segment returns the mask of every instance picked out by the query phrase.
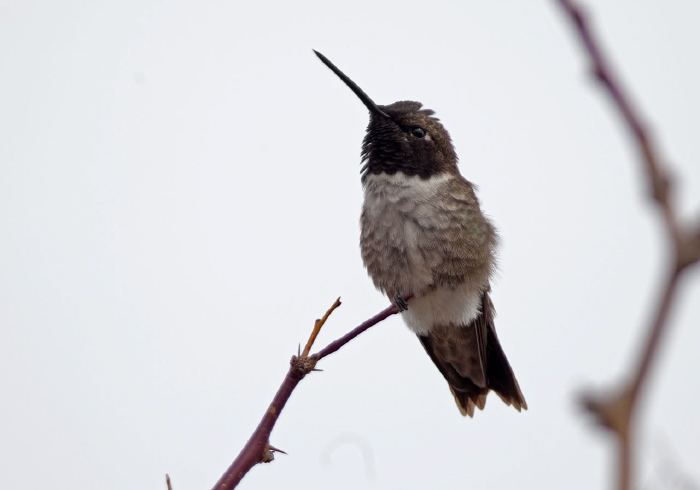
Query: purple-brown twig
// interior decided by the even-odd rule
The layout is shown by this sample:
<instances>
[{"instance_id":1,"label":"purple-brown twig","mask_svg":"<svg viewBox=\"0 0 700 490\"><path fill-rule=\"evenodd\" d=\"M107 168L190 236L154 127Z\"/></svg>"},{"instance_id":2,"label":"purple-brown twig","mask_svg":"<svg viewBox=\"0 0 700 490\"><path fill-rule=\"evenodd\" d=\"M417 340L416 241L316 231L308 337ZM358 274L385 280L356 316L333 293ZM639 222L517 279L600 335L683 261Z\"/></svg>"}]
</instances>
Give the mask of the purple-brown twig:
<instances>
[{"instance_id":1,"label":"purple-brown twig","mask_svg":"<svg viewBox=\"0 0 700 490\"><path fill-rule=\"evenodd\" d=\"M619 490L630 490L632 477L631 430L635 409L660 345L663 335L668 328L668 318L682 272L700 259L700 227L682 224L676 213L673 200L674 195L667 169L659 157L646 126L612 71L581 9L574 0L556 0L572 22L592 66L592 72L611 98L633 138L641 157L651 191L651 197L661 214L667 238L672 246L669 269L664 287L660 294L636 369L632 372L629 380L618 390L607 395L591 394L584 397L584 406L595 415L601 424L610 430L617 436L619 448L618 485Z\"/></svg>"},{"instance_id":2,"label":"purple-brown twig","mask_svg":"<svg viewBox=\"0 0 700 490\"><path fill-rule=\"evenodd\" d=\"M293 356L290 362L290 368L268 409L243 449L212 489L217 490L227 490L235 488L248 471L256 464L270 462L274 459L274 452L282 452L269 444L270 434L277 421L278 417L296 386L309 372L313 371L317 362L323 358L335 352L350 341L371 327L399 311L392 305L360 325L344 336L328 345L316 354L308 355L315 339L324 323L332 312L341 304L339 299L331 306L322 319L316 321L308 342L303 352L298 356ZM405 301L411 298L407 295Z\"/></svg>"}]
</instances>

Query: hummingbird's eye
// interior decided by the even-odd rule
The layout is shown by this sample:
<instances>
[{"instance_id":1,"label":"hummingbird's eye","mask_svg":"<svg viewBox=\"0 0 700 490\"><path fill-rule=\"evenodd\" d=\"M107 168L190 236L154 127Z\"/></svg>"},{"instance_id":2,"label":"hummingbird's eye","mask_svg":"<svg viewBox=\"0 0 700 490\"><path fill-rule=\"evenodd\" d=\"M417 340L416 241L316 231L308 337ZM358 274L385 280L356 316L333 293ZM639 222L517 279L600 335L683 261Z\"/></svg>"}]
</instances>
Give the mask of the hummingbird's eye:
<instances>
[{"instance_id":1,"label":"hummingbird's eye","mask_svg":"<svg viewBox=\"0 0 700 490\"><path fill-rule=\"evenodd\" d=\"M419 127L416 127L412 129L412 135L418 138L424 138L426 134L425 130Z\"/></svg>"}]
</instances>

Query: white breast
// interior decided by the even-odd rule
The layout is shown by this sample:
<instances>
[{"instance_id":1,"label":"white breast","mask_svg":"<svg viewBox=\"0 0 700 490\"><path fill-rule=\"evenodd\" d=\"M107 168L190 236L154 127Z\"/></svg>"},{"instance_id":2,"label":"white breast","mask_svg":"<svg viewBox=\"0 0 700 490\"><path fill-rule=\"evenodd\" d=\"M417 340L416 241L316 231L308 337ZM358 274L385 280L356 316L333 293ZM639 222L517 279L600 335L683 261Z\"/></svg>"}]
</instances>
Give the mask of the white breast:
<instances>
[{"instance_id":1,"label":"white breast","mask_svg":"<svg viewBox=\"0 0 700 490\"><path fill-rule=\"evenodd\" d=\"M482 292L467 283L455 289L439 288L423 295L417 296L410 300L408 309L402 313L402 317L408 327L416 333L421 335L428 333L433 326L444 326L467 327L480 313Z\"/></svg>"},{"instance_id":2,"label":"white breast","mask_svg":"<svg viewBox=\"0 0 700 490\"><path fill-rule=\"evenodd\" d=\"M365 210L394 211L395 204L410 204L414 205L421 202L425 203L433 200L441 191L452 176L446 173L432 177L428 179L423 179L418 176L408 176L400 172L390 175L385 173L379 174L368 174L363 181L365 197Z\"/></svg>"},{"instance_id":3,"label":"white breast","mask_svg":"<svg viewBox=\"0 0 700 490\"><path fill-rule=\"evenodd\" d=\"M416 333L425 335L433 326L444 325L466 326L480 313L481 295L485 285L466 282L456 288L433 288L427 292L419 293L433 284L432 268L439 258L428 256L417 246L424 238L423 232L414 219L428 219L438 222L447 219L437 201L438 194L445 192L451 175L445 174L426 179L397 172L393 175L383 174L368 174L364 180L365 201L363 208L363 240L370 241L369 250L373 257L384 257L387 262L395 261L387 250L402 250L408 259L409 270L393 270L389 267L381 267L379 272L368 269L376 285L390 295L395 289L403 293L410 292L414 294L407 311L402 314L405 322Z\"/></svg>"}]
</instances>

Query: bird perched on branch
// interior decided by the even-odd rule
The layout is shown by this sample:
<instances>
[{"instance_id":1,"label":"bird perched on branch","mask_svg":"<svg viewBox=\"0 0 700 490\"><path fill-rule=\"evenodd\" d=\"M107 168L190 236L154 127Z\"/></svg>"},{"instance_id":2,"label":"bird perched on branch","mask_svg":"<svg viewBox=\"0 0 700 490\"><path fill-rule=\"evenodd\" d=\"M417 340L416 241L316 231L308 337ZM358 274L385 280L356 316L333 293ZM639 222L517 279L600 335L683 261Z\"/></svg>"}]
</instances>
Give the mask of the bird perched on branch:
<instances>
[{"instance_id":1,"label":"bird perched on branch","mask_svg":"<svg viewBox=\"0 0 700 490\"><path fill-rule=\"evenodd\" d=\"M490 280L495 270L495 252L499 238L493 224L482 212L472 184L459 173L456 153L449 135L432 110L425 109L420 102L402 101L387 105L377 105L348 77L319 52L314 53L354 92L369 110L370 120L362 147L364 202L361 217L361 251L364 264L376 287L389 297L401 312L405 322L416 334L428 354L447 381L461 413L473 417L475 407L484 408L487 394L491 389L506 403L519 411L528 407L494 328L495 311L489 296ZM407 304L404 298L413 295Z\"/></svg>"}]
</instances>

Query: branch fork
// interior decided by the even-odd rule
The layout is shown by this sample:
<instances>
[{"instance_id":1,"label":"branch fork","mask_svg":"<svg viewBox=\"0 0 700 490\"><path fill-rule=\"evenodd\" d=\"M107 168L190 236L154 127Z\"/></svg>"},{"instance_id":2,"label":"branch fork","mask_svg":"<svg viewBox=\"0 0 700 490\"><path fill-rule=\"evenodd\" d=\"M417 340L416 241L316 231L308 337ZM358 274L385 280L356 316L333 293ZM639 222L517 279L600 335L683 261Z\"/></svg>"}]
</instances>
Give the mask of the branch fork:
<instances>
[{"instance_id":1,"label":"branch fork","mask_svg":"<svg viewBox=\"0 0 700 490\"><path fill-rule=\"evenodd\" d=\"M268 463L274 460L274 452L286 453L276 448L269 443L270 435L284 406L299 382L308 374L313 371L321 371L315 367L317 362L336 351L363 332L392 315L398 313L396 306L392 305L360 325L339 339L331 343L315 354L309 354L320 331L334 310L341 305L339 297L325 313L322 318L315 321L313 329L303 351L291 358L289 370L275 396L254 432L241 452L212 489L217 490L227 490L235 488L249 470L259 463ZM408 301L412 295L406 295L403 300Z\"/></svg>"}]
</instances>

